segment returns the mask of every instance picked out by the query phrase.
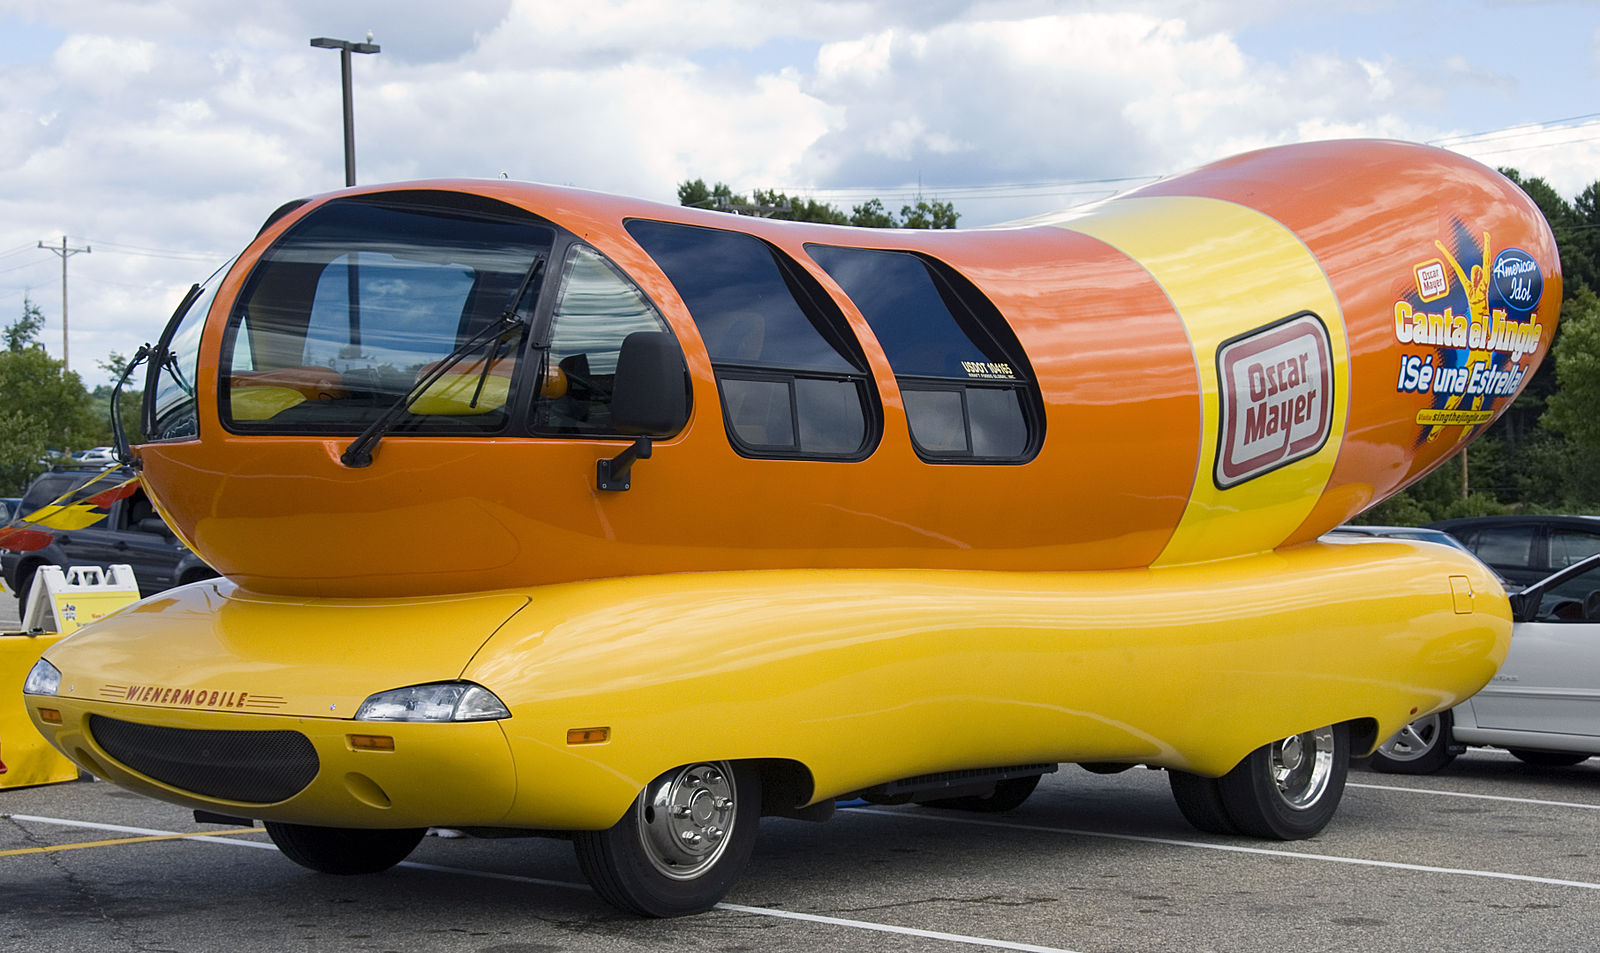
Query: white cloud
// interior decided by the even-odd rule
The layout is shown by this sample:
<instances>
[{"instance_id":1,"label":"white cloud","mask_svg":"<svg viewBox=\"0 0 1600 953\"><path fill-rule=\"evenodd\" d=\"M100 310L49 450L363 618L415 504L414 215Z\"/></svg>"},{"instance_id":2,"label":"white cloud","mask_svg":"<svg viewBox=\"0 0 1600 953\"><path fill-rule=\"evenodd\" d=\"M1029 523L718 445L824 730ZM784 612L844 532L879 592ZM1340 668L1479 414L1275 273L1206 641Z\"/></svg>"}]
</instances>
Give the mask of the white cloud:
<instances>
[{"instance_id":1,"label":"white cloud","mask_svg":"<svg viewBox=\"0 0 1600 953\"><path fill-rule=\"evenodd\" d=\"M1468 20L1504 27L1493 6L1474 0L1445 7L1429 0L1385 16L1417 18L1392 30L1407 42L1376 43L1366 0L1354 17L1324 4L1275 0L1148 0L1111 5L1089 0L800 0L779 6L734 0L594 0L577 5L513 0L267 0L241 5L231 0L54 0L49 6L0 0L0 27L41 47L0 50L0 161L9 187L0 194L0 324L27 292L56 315L60 261L32 243L65 235L96 250L71 260L75 366L154 336L178 294L213 263L170 255L223 258L242 247L278 203L342 184L338 56L307 46L312 35L359 39L371 28L383 52L355 58L357 157L361 181L500 174L672 200L677 182L698 176L738 188L851 189L860 195L911 184L971 187L1155 175L1273 142L1356 134L1428 139L1590 111L1559 104L1543 77L1549 64L1483 56L1440 32L1440 24L1486 36ZM1474 145L1488 163L1514 165L1571 195L1594 179L1600 130L1570 128ZM1037 212L1084 197L1065 183L1052 191L1021 189L1011 201L956 200L971 225ZM1600 32L1572 31L1583 71L1592 78L1600 61ZM1263 36L1285 22L1302 27L1292 36Z\"/></svg>"}]
</instances>

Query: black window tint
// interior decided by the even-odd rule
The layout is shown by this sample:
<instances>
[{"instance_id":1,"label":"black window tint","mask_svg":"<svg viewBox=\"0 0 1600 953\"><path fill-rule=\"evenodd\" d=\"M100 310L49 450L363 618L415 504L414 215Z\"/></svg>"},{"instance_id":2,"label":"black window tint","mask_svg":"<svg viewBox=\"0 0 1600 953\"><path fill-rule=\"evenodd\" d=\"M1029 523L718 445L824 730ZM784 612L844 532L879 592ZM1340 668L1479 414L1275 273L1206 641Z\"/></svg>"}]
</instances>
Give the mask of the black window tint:
<instances>
[{"instance_id":1,"label":"black window tint","mask_svg":"<svg viewBox=\"0 0 1600 953\"><path fill-rule=\"evenodd\" d=\"M866 317L897 375L964 379L972 376L965 368L975 364L1006 363L991 341L986 349L972 334L962 329L922 260L908 253L809 245L806 250L838 282Z\"/></svg>"},{"instance_id":2,"label":"black window tint","mask_svg":"<svg viewBox=\"0 0 1600 953\"><path fill-rule=\"evenodd\" d=\"M869 452L877 432L878 406L866 372L866 362L838 307L811 276L781 252L752 235L701 227L633 219L626 228L672 281L699 329L716 372L728 433L735 447L745 455L860 459Z\"/></svg>"},{"instance_id":3,"label":"black window tint","mask_svg":"<svg viewBox=\"0 0 1600 953\"><path fill-rule=\"evenodd\" d=\"M737 438L747 446L760 449L791 448L795 444L790 382L782 380L756 380L725 378L720 381L727 418Z\"/></svg>"},{"instance_id":4,"label":"black window tint","mask_svg":"<svg viewBox=\"0 0 1600 953\"><path fill-rule=\"evenodd\" d=\"M1527 527L1484 527L1476 532L1469 544L1477 556L1485 562L1494 565L1521 567L1531 567L1532 529Z\"/></svg>"},{"instance_id":5,"label":"black window tint","mask_svg":"<svg viewBox=\"0 0 1600 953\"><path fill-rule=\"evenodd\" d=\"M1028 434L1025 411L1021 403L1021 393L1013 389L970 387L965 392L972 438L972 452L976 457L997 458L1018 457L1026 452L1028 441Z\"/></svg>"},{"instance_id":6,"label":"black window tint","mask_svg":"<svg viewBox=\"0 0 1600 953\"><path fill-rule=\"evenodd\" d=\"M913 438L919 448L930 453L966 453L970 450L966 434L961 392L957 390L907 390L902 394Z\"/></svg>"},{"instance_id":7,"label":"black window tint","mask_svg":"<svg viewBox=\"0 0 1600 953\"><path fill-rule=\"evenodd\" d=\"M628 231L646 249L671 280L693 316L713 362L814 371L851 372L864 366L846 358L837 333L821 321L821 315L802 309L791 286L795 277L785 274L768 244L750 235L712 229L638 220L627 223Z\"/></svg>"},{"instance_id":8,"label":"black window tint","mask_svg":"<svg viewBox=\"0 0 1600 953\"><path fill-rule=\"evenodd\" d=\"M794 383L796 393L797 419L801 447L822 454L848 454L856 452L864 443L866 435L860 397L855 382L847 380L825 380L810 378L797 378Z\"/></svg>"},{"instance_id":9,"label":"black window tint","mask_svg":"<svg viewBox=\"0 0 1600 953\"><path fill-rule=\"evenodd\" d=\"M1033 387L1024 354L1001 315L971 283L943 263L909 252L813 245L806 249L856 304L883 348L900 386L913 442L920 455L931 462L1019 462L1029 457L1038 444L1043 405Z\"/></svg>"},{"instance_id":10,"label":"black window tint","mask_svg":"<svg viewBox=\"0 0 1600 953\"><path fill-rule=\"evenodd\" d=\"M1551 528L1548 533L1550 569L1561 569L1572 565L1600 551L1600 534L1577 530Z\"/></svg>"},{"instance_id":11,"label":"black window tint","mask_svg":"<svg viewBox=\"0 0 1600 953\"><path fill-rule=\"evenodd\" d=\"M1536 616L1540 621L1571 622L1600 622L1600 568L1588 570L1549 589L1542 594Z\"/></svg>"}]
</instances>

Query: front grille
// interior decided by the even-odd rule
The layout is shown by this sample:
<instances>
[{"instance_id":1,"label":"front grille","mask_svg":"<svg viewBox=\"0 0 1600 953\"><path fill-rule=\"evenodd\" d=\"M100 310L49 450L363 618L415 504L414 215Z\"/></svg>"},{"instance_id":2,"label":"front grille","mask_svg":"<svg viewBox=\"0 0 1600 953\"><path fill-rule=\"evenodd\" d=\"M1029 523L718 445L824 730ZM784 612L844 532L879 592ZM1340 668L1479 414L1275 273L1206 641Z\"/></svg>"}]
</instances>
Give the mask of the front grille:
<instances>
[{"instance_id":1,"label":"front grille","mask_svg":"<svg viewBox=\"0 0 1600 953\"><path fill-rule=\"evenodd\" d=\"M140 774L179 789L211 798L254 803L271 803L285 800L303 790L315 777L320 767L315 748L303 734L291 731L199 730L143 725L101 716L91 716L88 727L96 742L115 760Z\"/></svg>"}]
</instances>

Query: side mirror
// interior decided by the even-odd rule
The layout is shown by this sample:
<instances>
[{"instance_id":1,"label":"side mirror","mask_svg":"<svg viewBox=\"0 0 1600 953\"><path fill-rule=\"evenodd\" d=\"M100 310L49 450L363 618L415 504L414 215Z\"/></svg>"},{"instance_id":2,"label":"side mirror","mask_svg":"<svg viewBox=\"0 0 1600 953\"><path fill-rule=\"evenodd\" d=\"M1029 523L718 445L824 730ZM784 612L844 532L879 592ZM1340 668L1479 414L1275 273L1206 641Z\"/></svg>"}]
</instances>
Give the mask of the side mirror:
<instances>
[{"instance_id":1,"label":"side mirror","mask_svg":"<svg viewBox=\"0 0 1600 953\"><path fill-rule=\"evenodd\" d=\"M611 414L613 426L620 433L662 437L676 434L688 422L689 400L689 384L687 367L680 345L670 332L641 332L630 333L624 340L618 358L613 387Z\"/></svg>"}]
</instances>

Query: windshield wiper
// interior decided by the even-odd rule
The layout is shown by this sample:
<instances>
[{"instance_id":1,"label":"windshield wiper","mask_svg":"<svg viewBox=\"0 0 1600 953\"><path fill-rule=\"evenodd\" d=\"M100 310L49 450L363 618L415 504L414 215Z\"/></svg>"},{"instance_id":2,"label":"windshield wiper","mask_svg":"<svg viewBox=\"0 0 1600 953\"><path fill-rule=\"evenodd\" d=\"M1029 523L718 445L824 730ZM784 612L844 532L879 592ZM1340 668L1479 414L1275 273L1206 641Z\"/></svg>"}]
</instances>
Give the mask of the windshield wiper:
<instances>
[{"instance_id":1,"label":"windshield wiper","mask_svg":"<svg viewBox=\"0 0 1600 953\"><path fill-rule=\"evenodd\" d=\"M488 365L494 354L506 341L525 330L529 322L520 315L521 305L527 291L543 268L546 256L540 255L534 259L520 284L497 319L460 344L440 361L409 390L347 446L340 458L344 465L351 468L362 468L371 465L375 447L418 398L457 364L480 347L485 347L485 368L482 376L487 377ZM478 395L475 391L473 401L475 405ZM480 379L478 391L483 387Z\"/></svg>"}]
</instances>

